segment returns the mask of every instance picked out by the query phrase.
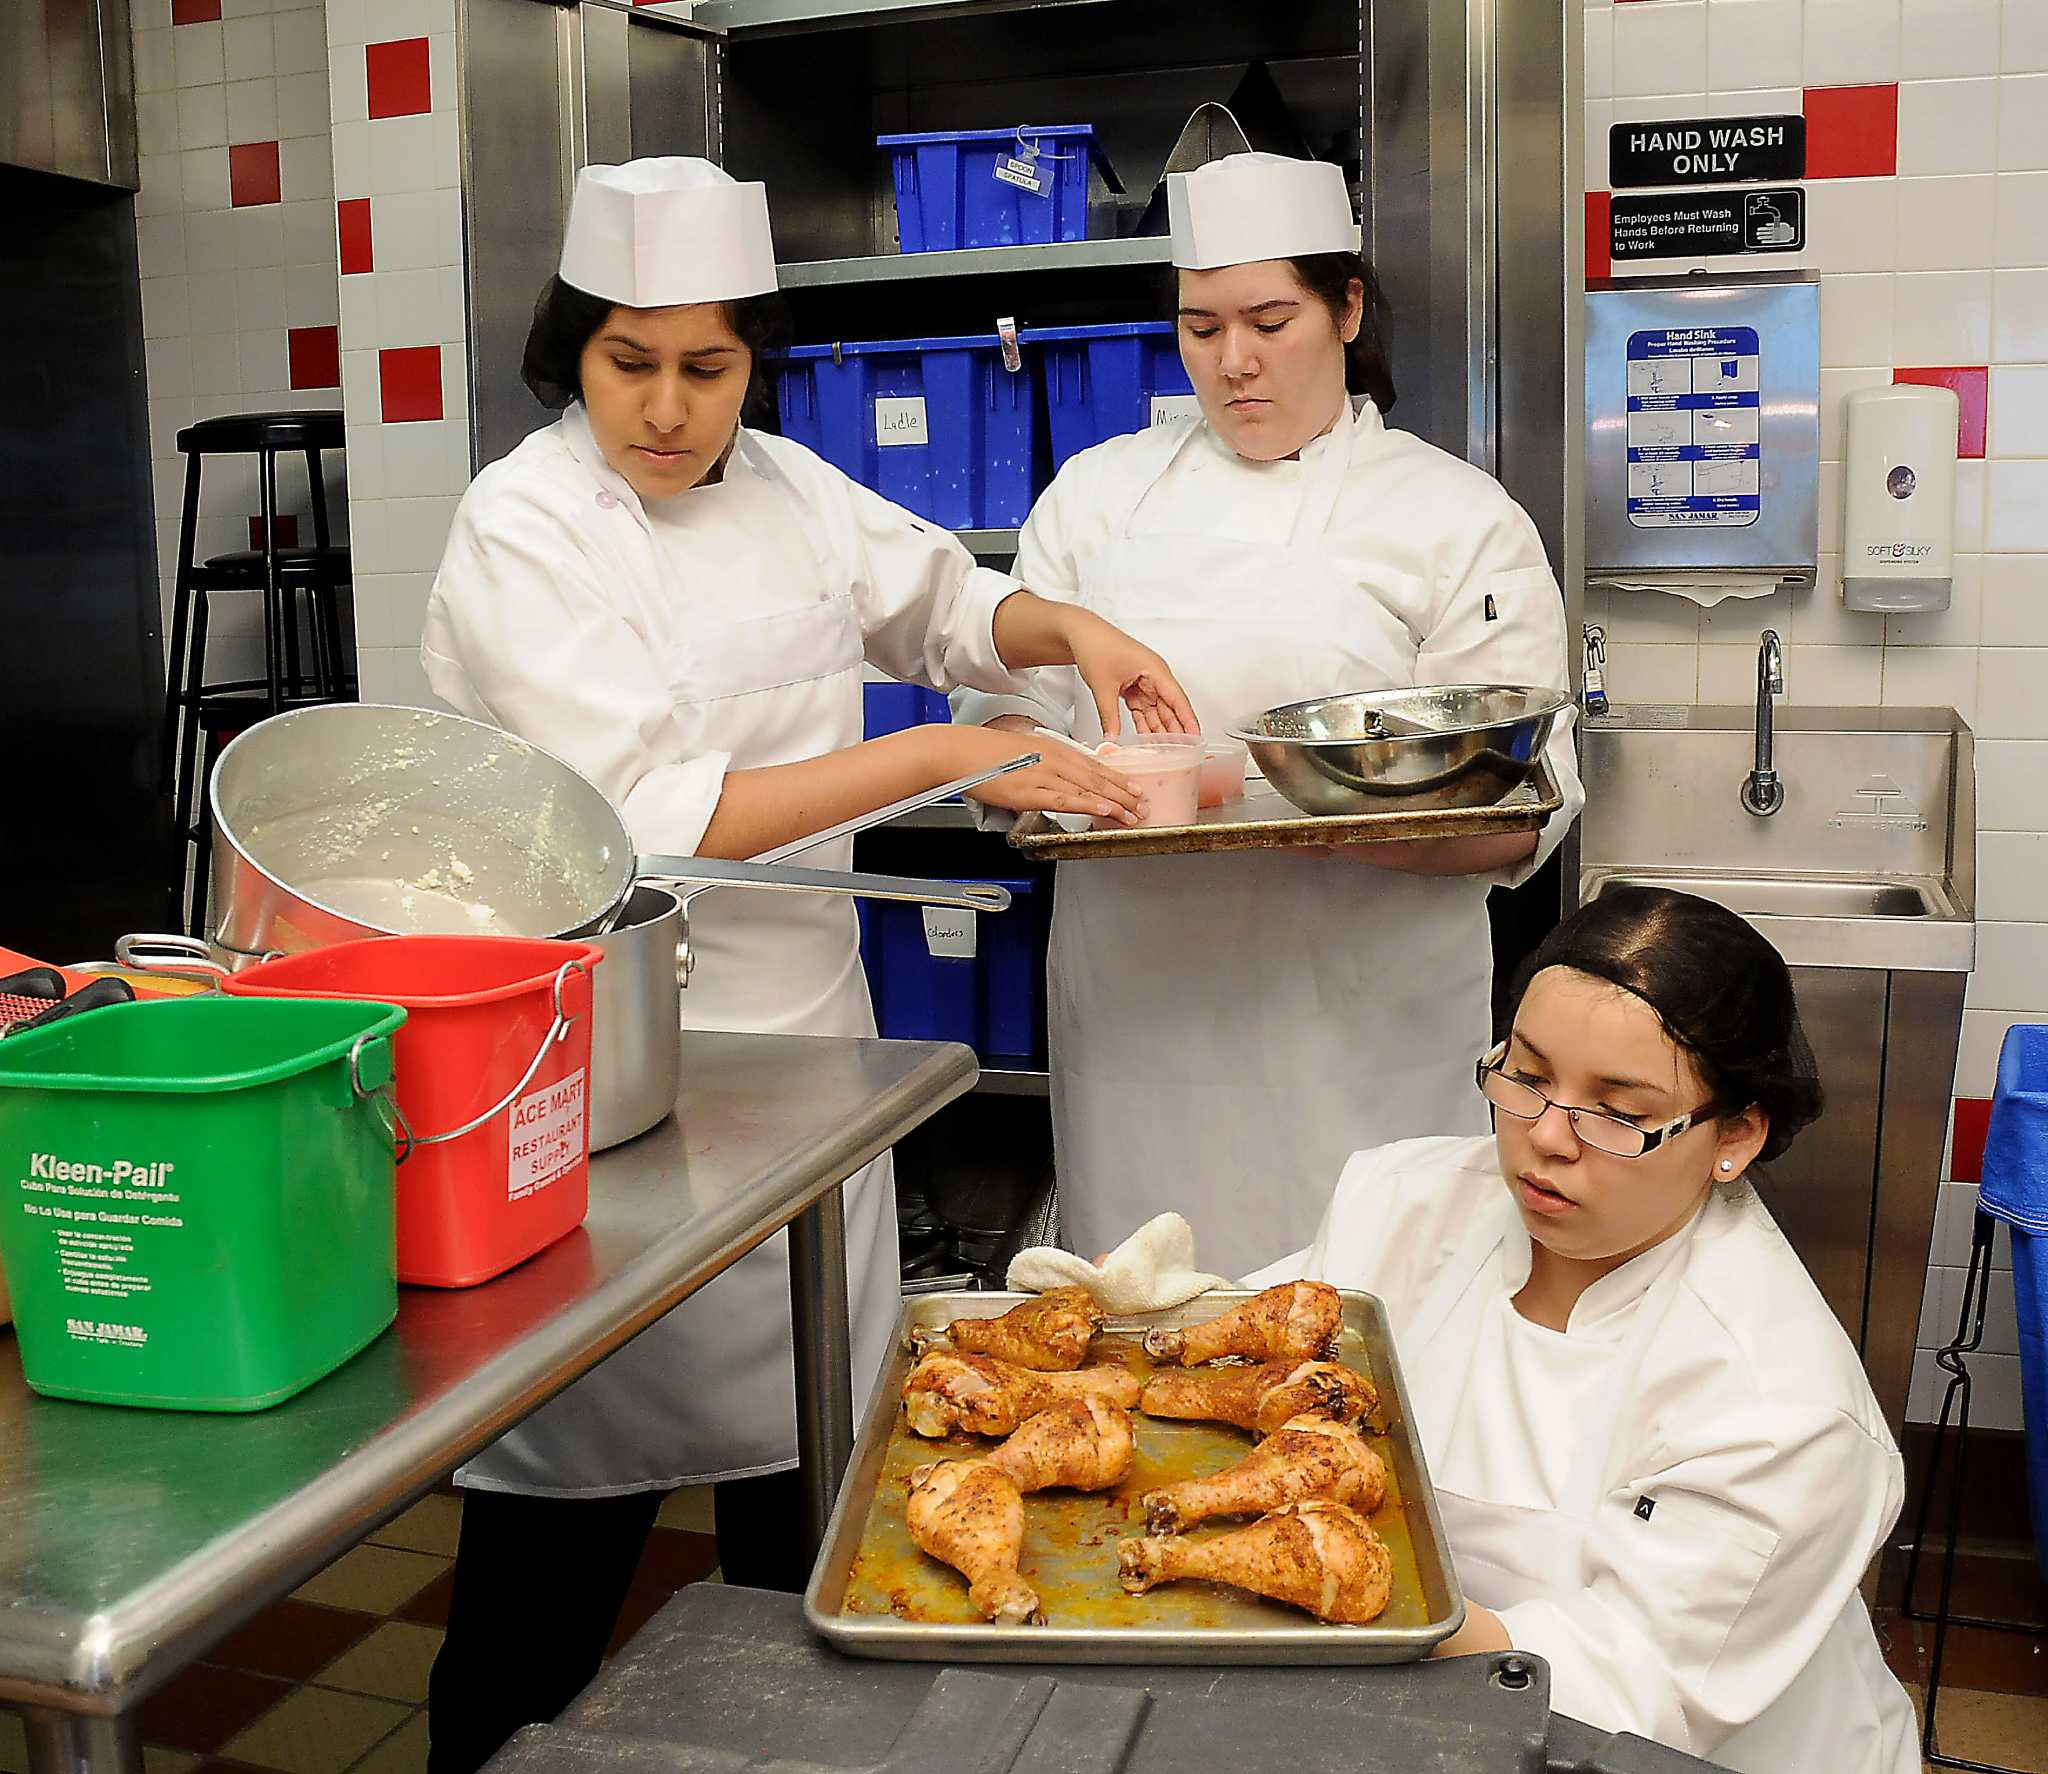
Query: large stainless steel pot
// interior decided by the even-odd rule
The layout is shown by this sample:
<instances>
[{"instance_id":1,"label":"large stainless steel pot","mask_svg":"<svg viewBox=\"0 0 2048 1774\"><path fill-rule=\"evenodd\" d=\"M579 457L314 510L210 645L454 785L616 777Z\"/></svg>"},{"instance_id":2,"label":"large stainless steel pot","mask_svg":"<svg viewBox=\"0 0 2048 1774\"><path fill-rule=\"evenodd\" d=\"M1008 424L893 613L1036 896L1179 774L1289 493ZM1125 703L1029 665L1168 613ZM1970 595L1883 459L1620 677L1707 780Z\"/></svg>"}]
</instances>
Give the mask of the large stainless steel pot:
<instances>
[{"instance_id":1,"label":"large stainless steel pot","mask_svg":"<svg viewBox=\"0 0 2048 1774\"><path fill-rule=\"evenodd\" d=\"M685 983L688 956L682 900L674 891L650 885L635 886L612 930L590 939L607 957L594 975L590 1116L590 1150L606 1150L659 1124L674 1109L680 1085L681 992Z\"/></svg>"}]
</instances>

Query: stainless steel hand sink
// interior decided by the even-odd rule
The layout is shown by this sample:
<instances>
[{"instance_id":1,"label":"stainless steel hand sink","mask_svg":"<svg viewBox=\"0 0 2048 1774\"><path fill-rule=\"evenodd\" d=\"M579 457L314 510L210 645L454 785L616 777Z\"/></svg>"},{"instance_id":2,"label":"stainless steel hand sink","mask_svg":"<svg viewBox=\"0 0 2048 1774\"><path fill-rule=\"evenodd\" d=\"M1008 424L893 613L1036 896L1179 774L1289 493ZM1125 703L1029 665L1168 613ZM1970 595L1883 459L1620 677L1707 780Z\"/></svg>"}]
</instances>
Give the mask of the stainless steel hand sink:
<instances>
[{"instance_id":1,"label":"stainless steel hand sink","mask_svg":"<svg viewBox=\"0 0 2048 1774\"><path fill-rule=\"evenodd\" d=\"M1794 875L1739 875L1595 871L1589 879L1597 892L1622 884L1667 888L1697 895L1745 916L1884 919L1953 916L1953 903L1939 881L1868 879Z\"/></svg>"}]
</instances>

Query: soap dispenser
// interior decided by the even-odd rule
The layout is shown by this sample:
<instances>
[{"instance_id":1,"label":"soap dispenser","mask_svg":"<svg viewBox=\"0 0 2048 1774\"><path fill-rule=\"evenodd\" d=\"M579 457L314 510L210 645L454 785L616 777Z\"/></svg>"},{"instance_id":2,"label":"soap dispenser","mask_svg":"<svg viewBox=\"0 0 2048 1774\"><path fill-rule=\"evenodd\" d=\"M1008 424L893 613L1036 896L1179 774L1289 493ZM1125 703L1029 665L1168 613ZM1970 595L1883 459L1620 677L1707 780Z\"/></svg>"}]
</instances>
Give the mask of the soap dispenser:
<instances>
[{"instance_id":1,"label":"soap dispenser","mask_svg":"<svg viewBox=\"0 0 2048 1774\"><path fill-rule=\"evenodd\" d=\"M1952 388L1896 384L1853 391L1843 401L1844 511L1841 567L1843 600L1848 610L1891 613L1945 610L1951 602L1954 495L1959 403Z\"/></svg>"}]
</instances>

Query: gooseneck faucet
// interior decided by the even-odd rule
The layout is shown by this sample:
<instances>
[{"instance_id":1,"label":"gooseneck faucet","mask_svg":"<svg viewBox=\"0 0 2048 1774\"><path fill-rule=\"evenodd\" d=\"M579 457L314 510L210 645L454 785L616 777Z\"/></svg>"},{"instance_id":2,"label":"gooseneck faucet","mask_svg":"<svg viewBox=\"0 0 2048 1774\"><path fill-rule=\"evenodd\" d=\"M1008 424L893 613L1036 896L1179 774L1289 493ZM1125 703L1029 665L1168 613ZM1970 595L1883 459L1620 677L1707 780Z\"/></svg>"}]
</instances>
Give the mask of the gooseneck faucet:
<instances>
[{"instance_id":1,"label":"gooseneck faucet","mask_svg":"<svg viewBox=\"0 0 2048 1774\"><path fill-rule=\"evenodd\" d=\"M1741 789L1742 804L1752 814L1763 818L1776 813L1783 804L1785 790L1773 763L1773 698L1784 691L1781 639L1773 629L1762 633L1758 655L1754 761Z\"/></svg>"}]
</instances>

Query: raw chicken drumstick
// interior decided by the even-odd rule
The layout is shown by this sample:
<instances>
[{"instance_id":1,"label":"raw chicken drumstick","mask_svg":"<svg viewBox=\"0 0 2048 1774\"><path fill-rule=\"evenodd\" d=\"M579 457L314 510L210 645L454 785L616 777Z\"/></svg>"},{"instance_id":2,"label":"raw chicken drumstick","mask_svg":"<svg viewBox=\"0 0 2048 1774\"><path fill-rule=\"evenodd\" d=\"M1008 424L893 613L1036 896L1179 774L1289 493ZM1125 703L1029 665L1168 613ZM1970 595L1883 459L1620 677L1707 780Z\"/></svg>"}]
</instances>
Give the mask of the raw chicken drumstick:
<instances>
[{"instance_id":1,"label":"raw chicken drumstick","mask_svg":"<svg viewBox=\"0 0 2048 1774\"><path fill-rule=\"evenodd\" d=\"M903 1397L910 1428L919 1435L939 1439L957 1428L989 1437L1009 1435L1027 1418L1066 1399L1096 1395L1127 1408L1137 1404L1142 1384L1136 1375L1119 1367L1091 1367L1072 1373L1041 1373L1019 1368L990 1357L933 1352L920 1359L905 1381Z\"/></svg>"},{"instance_id":2,"label":"raw chicken drumstick","mask_svg":"<svg viewBox=\"0 0 2048 1774\"><path fill-rule=\"evenodd\" d=\"M1388 1603L1392 1573L1390 1552L1361 1515L1341 1503L1311 1501L1285 1506L1243 1529L1205 1539L1158 1537L1123 1540L1118 1557L1123 1588L1137 1595L1160 1583L1190 1578L1218 1581L1302 1608L1322 1621L1363 1625L1378 1617Z\"/></svg>"},{"instance_id":3,"label":"raw chicken drumstick","mask_svg":"<svg viewBox=\"0 0 2048 1774\"><path fill-rule=\"evenodd\" d=\"M1211 1321L1181 1329L1153 1329L1142 1338L1145 1351L1154 1358L1191 1366L1225 1357L1245 1357L1262 1362L1334 1359L1342 1326L1342 1301L1337 1291L1323 1283L1302 1281L1273 1286Z\"/></svg>"},{"instance_id":4,"label":"raw chicken drumstick","mask_svg":"<svg viewBox=\"0 0 2048 1774\"><path fill-rule=\"evenodd\" d=\"M940 1462L914 1472L905 1515L911 1536L922 1550L956 1569L969 1580L969 1598L987 1619L999 1623L1044 1623L1036 1593L1017 1571L1023 1537L1023 1503L1015 1483L989 1460Z\"/></svg>"},{"instance_id":5,"label":"raw chicken drumstick","mask_svg":"<svg viewBox=\"0 0 2048 1774\"><path fill-rule=\"evenodd\" d=\"M1354 1428L1317 1417L1299 1415L1264 1440L1247 1457L1209 1477L1181 1482L1145 1493L1140 1500L1151 1535L1177 1534L1213 1517L1259 1515L1288 1503L1315 1500L1349 1504L1364 1514L1376 1510L1385 1499L1385 1466Z\"/></svg>"},{"instance_id":6,"label":"raw chicken drumstick","mask_svg":"<svg viewBox=\"0 0 2048 1774\"><path fill-rule=\"evenodd\" d=\"M1341 1364L1322 1362L1276 1363L1253 1366L1226 1366L1156 1374L1143 1386L1139 1408L1148 1415L1170 1418L1221 1421L1268 1436L1296 1415L1310 1415L1354 1425L1377 1404L1377 1392L1370 1379Z\"/></svg>"},{"instance_id":7,"label":"raw chicken drumstick","mask_svg":"<svg viewBox=\"0 0 2048 1774\"><path fill-rule=\"evenodd\" d=\"M1023 1493L1053 1488L1098 1491L1117 1485L1129 1472L1134 1454L1134 1430L1126 1408L1097 1395L1065 1400L1030 1417L990 1456L990 1462L1008 1475Z\"/></svg>"},{"instance_id":8,"label":"raw chicken drumstick","mask_svg":"<svg viewBox=\"0 0 2048 1774\"><path fill-rule=\"evenodd\" d=\"M942 1339L958 1353L992 1356L1030 1370L1069 1371L1080 1368L1092 1340L1106 1324L1106 1316L1083 1287L1070 1286L1053 1289L996 1317L956 1319L942 1331L929 1327L913 1327L907 1340L913 1353L921 1356Z\"/></svg>"}]
</instances>

